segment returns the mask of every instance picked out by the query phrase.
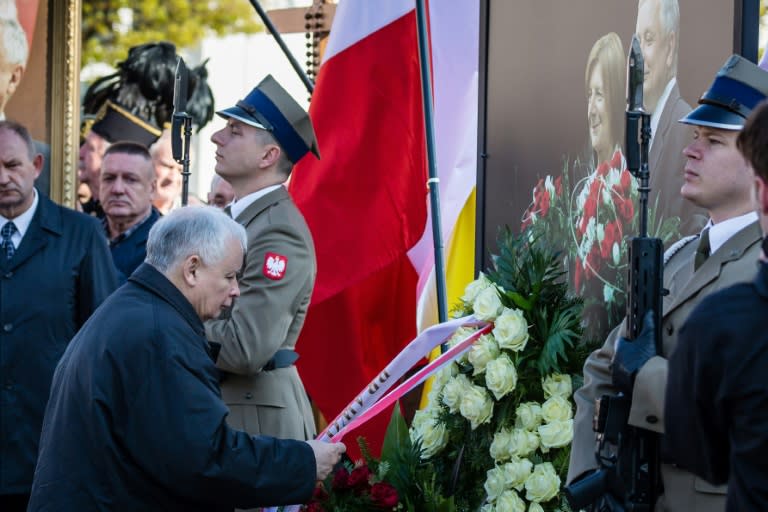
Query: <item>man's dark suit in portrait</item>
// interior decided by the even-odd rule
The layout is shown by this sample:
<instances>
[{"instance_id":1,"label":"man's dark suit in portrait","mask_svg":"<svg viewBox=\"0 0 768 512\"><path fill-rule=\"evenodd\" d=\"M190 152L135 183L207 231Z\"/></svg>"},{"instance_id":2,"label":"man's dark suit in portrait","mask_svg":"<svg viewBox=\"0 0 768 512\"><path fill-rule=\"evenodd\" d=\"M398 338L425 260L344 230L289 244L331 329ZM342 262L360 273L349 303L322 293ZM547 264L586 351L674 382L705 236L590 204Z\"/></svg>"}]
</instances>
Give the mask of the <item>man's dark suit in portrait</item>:
<instances>
[{"instance_id":1,"label":"man's dark suit in portrait","mask_svg":"<svg viewBox=\"0 0 768 512\"><path fill-rule=\"evenodd\" d=\"M0 124L0 319L0 373L2 380L0 391L0 511L25 510L31 486L43 416L55 367L71 338L100 304L116 287L115 272L99 222L80 213L58 206L34 189L34 181L41 171L42 156L36 153L28 132L23 126L4 120Z\"/></svg>"}]
</instances>

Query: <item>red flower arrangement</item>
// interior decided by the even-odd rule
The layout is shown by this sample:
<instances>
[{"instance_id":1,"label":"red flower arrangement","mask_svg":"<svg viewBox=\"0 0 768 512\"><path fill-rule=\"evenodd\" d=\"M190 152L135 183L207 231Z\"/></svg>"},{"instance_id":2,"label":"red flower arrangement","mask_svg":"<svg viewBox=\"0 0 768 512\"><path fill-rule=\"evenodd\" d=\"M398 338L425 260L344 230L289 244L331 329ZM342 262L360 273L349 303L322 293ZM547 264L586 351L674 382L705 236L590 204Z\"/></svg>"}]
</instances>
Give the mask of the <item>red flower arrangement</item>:
<instances>
[{"instance_id":1,"label":"red flower arrangement","mask_svg":"<svg viewBox=\"0 0 768 512\"><path fill-rule=\"evenodd\" d=\"M400 502L398 493L394 486L384 480L389 466L366 456L367 460L359 461L354 465L348 463L338 468L323 482L316 488L310 502L302 507L302 510L310 512L321 512L344 511L348 512L378 510L396 510Z\"/></svg>"}]
</instances>

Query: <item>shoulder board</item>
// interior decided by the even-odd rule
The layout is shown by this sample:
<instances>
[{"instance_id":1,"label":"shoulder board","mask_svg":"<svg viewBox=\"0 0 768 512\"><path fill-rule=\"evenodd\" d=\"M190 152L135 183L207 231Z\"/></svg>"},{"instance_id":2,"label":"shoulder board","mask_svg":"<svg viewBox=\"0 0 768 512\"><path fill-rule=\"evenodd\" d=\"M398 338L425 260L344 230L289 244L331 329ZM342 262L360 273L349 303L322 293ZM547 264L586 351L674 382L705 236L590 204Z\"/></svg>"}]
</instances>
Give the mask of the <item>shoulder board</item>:
<instances>
[{"instance_id":1,"label":"shoulder board","mask_svg":"<svg viewBox=\"0 0 768 512\"><path fill-rule=\"evenodd\" d=\"M684 247L693 241L698 239L700 235L690 235L679 240L667 249L664 254L663 261L665 266L671 258Z\"/></svg>"}]
</instances>

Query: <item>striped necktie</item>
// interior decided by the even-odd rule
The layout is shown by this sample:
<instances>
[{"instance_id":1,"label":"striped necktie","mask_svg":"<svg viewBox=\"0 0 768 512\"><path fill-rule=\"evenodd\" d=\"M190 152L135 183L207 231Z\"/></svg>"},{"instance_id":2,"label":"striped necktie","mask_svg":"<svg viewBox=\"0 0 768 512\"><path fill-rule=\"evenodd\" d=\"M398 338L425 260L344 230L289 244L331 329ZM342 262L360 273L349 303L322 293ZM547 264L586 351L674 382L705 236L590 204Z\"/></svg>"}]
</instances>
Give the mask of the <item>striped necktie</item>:
<instances>
[{"instance_id":1,"label":"striped necktie","mask_svg":"<svg viewBox=\"0 0 768 512\"><path fill-rule=\"evenodd\" d=\"M0 230L0 249L5 256L7 260L11 259L15 253L15 247L11 238L17 231L15 224L11 221L7 221Z\"/></svg>"}]
</instances>

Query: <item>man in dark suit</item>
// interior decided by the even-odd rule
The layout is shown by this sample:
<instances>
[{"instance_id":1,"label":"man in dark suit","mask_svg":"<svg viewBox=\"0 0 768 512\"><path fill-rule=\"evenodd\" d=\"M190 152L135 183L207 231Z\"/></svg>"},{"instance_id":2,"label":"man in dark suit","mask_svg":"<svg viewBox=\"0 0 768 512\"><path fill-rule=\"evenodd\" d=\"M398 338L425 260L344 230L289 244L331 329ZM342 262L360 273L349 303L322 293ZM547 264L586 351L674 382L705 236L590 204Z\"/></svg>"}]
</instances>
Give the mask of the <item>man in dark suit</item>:
<instances>
[{"instance_id":1,"label":"man in dark suit","mask_svg":"<svg viewBox=\"0 0 768 512\"><path fill-rule=\"evenodd\" d=\"M25 511L30 491L43 415L55 366L71 338L116 286L116 276L101 227L97 221L81 214L56 205L33 187L42 167L42 156L34 151L34 145L26 128L14 122L2 121L0 127L0 316L3 320L0 332L0 374L3 382L0 391L0 511Z\"/></svg>"},{"instance_id":2,"label":"man in dark suit","mask_svg":"<svg viewBox=\"0 0 768 512\"><path fill-rule=\"evenodd\" d=\"M100 192L101 204L105 214L105 227L113 260L118 272L118 280L121 285L144 260L146 253L146 245L150 229L160 217L159 212L151 205L156 186L155 172L150 154L146 147L134 142L119 142L110 146L105 153L100 174Z\"/></svg>"},{"instance_id":3,"label":"man in dark suit","mask_svg":"<svg viewBox=\"0 0 768 512\"><path fill-rule=\"evenodd\" d=\"M72 341L57 368L45 417L29 512L151 511L182 512L231 510L236 506L267 506L306 502L311 496L317 481L326 477L345 449L344 444L278 439L231 430L225 420L229 412L221 397L216 369L205 336L203 321L218 317L240 293L237 280L247 241L245 229L218 209L189 207L176 209L153 226L149 236L146 262L100 307Z\"/></svg>"},{"instance_id":4,"label":"man in dark suit","mask_svg":"<svg viewBox=\"0 0 768 512\"><path fill-rule=\"evenodd\" d=\"M682 236L698 233L708 219L706 211L684 198L680 193L683 182L683 170L686 159L681 150L690 142L690 128L678 122L691 111L691 107L681 96L676 78L679 42L679 9L678 0L639 0L636 27L636 34L640 41L645 65L644 88L644 105L646 112L651 113L652 138L649 155L650 187L649 205L654 208L657 222L664 219L678 218L680 222L679 231Z\"/></svg>"},{"instance_id":5,"label":"man in dark suit","mask_svg":"<svg viewBox=\"0 0 768 512\"><path fill-rule=\"evenodd\" d=\"M764 376L768 365L768 332L765 321L768 310L768 237L763 242L758 274L754 281L733 286L708 297L693 311L680 332L677 348L669 362L670 373L665 406L666 421L664 455L669 462L687 469L714 484L728 484L727 510L768 510L768 379ZM738 140L739 148L750 163L756 175L758 205L763 232L768 234L768 103L763 102L749 119Z\"/></svg>"},{"instance_id":6,"label":"man in dark suit","mask_svg":"<svg viewBox=\"0 0 768 512\"><path fill-rule=\"evenodd\" d=\"M674 375L668 367L668 358L675 352L680 328L693 310L707 295L735 284L751 280L755 274L755 264L760 250L761 232L754 209L753 173L736 146L736 139L746 117L759 99L768 96L768 74L747 60L735 55L726 61L698 106L681 121L693 126L693 141L686 148L685 182L681 190L683 197L710 212L710 221L701 235L686 238L671 247L665 255L663 287L670 292L663 297L661 325L661 353L656 355L652 329L644 330L635 341L626 341L624 323L613 330L602 347L591 354L584 365L584 384L574 395L577 409L568 478L572 482L596 467L595 436L592 427L596 399L605 394L615 395L619 390L631 398L629 425L663 435L665 422L664 398L669 379L686 379L687 375ZM656 510L718 512L724 509L726 488L712 485L674 464L662 464L660 469L664 490ZM692 404L684 404L678 410L683 411Z\"/></svg>"}]
</instances>

